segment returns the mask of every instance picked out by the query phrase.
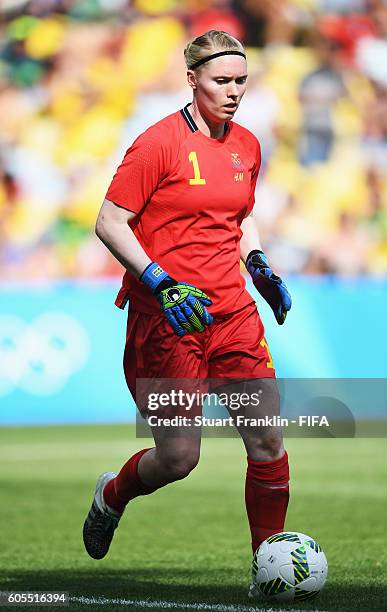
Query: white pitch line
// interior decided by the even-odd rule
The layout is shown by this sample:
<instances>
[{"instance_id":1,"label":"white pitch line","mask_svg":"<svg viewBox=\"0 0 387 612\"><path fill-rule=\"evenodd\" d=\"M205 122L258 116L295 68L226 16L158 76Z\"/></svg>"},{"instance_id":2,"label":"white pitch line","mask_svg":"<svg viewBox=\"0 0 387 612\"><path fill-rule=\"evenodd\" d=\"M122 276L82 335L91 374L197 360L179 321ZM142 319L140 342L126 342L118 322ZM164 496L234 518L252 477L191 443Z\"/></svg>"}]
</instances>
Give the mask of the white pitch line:
<instances>
[{"instance_id":1,"label":"white pitch line","mask_svg":"<svg viewBox=\"0 0 387 612\"><path fill-rule=\"evenodd\" d=\"M195 610L217 612L287 612L287 610L275 608L260 608L242 605L224 604L189 603L159 600L143 600L116 598L98 597L89 597L82 596L78 597L71 597L70 600L85 605L119 605L138 608L156 608L184 610ZM296 609L292 609L292 612L305 612L305 610ZM329 612L316 609L307 612Z\"/></svg>"}]
</instances>

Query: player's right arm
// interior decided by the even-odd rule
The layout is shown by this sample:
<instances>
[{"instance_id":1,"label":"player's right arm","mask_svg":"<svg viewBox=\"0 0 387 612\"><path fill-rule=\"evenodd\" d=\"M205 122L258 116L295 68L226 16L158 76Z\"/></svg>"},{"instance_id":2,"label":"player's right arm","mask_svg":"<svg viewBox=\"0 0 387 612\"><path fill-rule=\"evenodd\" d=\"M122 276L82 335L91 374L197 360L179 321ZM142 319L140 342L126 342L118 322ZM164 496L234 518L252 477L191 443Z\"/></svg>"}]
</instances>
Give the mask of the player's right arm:
<instances>
[{"instance_id":1,"label":"player's right arm","mask_svg":"<svg viewBox=\"0 0 387 612\"><path fill-rule=\"evenodd\" d=\"M105 198L98 215L95 230L98 237L121 264L132 274L141 281L150 289L157 299L174 332L179 336L183 336L187 333L202 332L206 325L210 325L213 319L206 307L213 303L203 291L187 283L178 282L173 278L147 255L128 224L138 214L130 209L124 208Z\"/></svg>"},{"instance_id":2,"label":"player's right arm","mask_svg":"<svg viewBox=\"0 0 387 612\"><path fill-rule=\"evenodd\" d=\"M152 261L141 246L128 223L135 217L137 213L119 206L105 198L97 218L95 230L96 234L118 261L132 274L138 279L145 269Z\"/></svg>"},{"instance_id":3,"label":"player's right arm","mask_svg":"<svg viewBox=\"0 0 387 612\"><path fill-rule=\"evenodd\" d=\"M187 333L202 332L213 320L206 307L212 303L206 294L199 289L186 283L178 282L174 279L156 263L151 260L144 250L128 224L138 214L130 210L119 206L105 198L97 219L95 231L97 235L114 256L128 271L145 284L153 293L158 300L164 313L176 334L182 336Z\"/></svg>"},{"instance_id":4,"label":"player's right arm","mask_svg":"<svg viewBox=\"0 0 387 612\"><path fill-rule=\"evenodd\" d=\"M129 224L131 220L150 204L153 195L162 180L167 178L174 163L176 152L172 142L170 125L160 122L140 135L127 151L113 178L98 216L96 227L97 235L122 265L132 274L147 286L159 302L162 310L177 335L204 331L206 325L212 324L212 317L205 308L212 303L205 293L189 284L176 281L146 254Z\"/></svg>"}]
</instances>

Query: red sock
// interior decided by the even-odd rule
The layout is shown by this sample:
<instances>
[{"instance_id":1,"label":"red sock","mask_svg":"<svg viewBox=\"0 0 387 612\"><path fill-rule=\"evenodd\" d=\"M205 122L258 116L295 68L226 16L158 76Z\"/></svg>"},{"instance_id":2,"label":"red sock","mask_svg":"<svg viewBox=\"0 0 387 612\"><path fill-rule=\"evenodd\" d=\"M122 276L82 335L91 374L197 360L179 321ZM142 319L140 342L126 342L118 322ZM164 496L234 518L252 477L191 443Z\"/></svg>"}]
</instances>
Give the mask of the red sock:
<instances>
[{"instance_id":1,"label":"red sock","mask_svg":"<svg viewBox=\"0 0 387 612\"><path fill-rule=\"evenodd\" d=\"M274 461L260 462L247 458L248 464L246 475L245 497L246 507L252 538L253 554L264 539L275 533L283 531L289 496L289 475L288 456L286 452L281 458Z\"/></svg>"},{"instance_id":2,"label":"red sock","mask_svg":"<svg viewBox=\"0 0 387 612\"><path fill-rule=\"evenodd\" d=\"M108 506L121 513L123 512L128 502L138 496L150 494L155 491L158 487L152 488L142 483L138 475L138 464L142 456L151 449L147 448L139 451L130 458L121 469L119 473L115 478L108 482L104 488L103 493L104 499Z\"/></svg>"}]
</instances>

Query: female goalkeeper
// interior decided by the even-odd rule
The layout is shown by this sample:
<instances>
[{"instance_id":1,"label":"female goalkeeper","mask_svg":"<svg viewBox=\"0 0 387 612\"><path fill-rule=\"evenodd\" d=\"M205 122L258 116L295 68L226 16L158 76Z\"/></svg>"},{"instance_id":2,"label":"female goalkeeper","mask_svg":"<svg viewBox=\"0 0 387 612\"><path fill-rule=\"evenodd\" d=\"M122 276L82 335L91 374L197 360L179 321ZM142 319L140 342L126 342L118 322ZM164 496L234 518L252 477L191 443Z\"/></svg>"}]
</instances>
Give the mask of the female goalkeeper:
<instances>
[{"instance_id":1,"label":"female goalkeeper","mask_svg":"<svg viewBox=\"0 0 387 612\"><path fill-rule=\"evenodd\" d=\"M247 291L240 270L240 258L245 263L256 288L270 305L279 324L283 324L292 301L282 280L273 273L262 250L252 213L255 187L260 166L260 146L255 136L232 120L246 90L247 68L244 48L240 42L225 32L212 30L190 42L185 50L188 83L193 92L193 102L160 121L141 134L128 150L110 185L96 223L96 234L127 270L115 304L122 309L129 302L124 368L128 388L136 400L136 379L219 380L223 391L237 388L226 383L238 381L238 390L251 390L251 383L259 383L263 398L258 407L249 401L241 410L247 417L279 414L279 403L273 364L264 335L264 329L253 298ZM128 503L136 497L149 494L166 485L189 475L199 460L201 428L180 428L171 435L166 425L153 426L154 447L140 450L128 460L117 475L109 471L98 478L94 499L83 530L85 547L91 557L101 560L107 553L116 527ZM245 499L254 550L270 535L283 530L289 495L289 467L279 427L250 427L241 422L238 428L247 452Z\"/></svg>"}]
</instances>

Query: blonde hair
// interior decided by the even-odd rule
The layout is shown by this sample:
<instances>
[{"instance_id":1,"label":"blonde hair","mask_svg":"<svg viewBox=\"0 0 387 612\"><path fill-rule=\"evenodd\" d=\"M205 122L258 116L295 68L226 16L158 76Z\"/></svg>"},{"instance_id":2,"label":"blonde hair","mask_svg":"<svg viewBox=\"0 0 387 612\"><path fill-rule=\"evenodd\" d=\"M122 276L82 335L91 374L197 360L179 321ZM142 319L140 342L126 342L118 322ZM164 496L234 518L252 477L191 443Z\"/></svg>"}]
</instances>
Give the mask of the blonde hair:
<instances>
[{"instance_id":1,"label":"blonde hair","mask_svg":"<svg viewBox=\"0 0 387 612\"><path fill-rule=\"evenodd\" d=\"M233 50L245 53L245 49L240 41L225 31L215 30L210 30L196 38L188 44L184 50L184 54L186 65L188 69L201 59L218 51L229 50Z\"/></svg>"}]
</instances>

